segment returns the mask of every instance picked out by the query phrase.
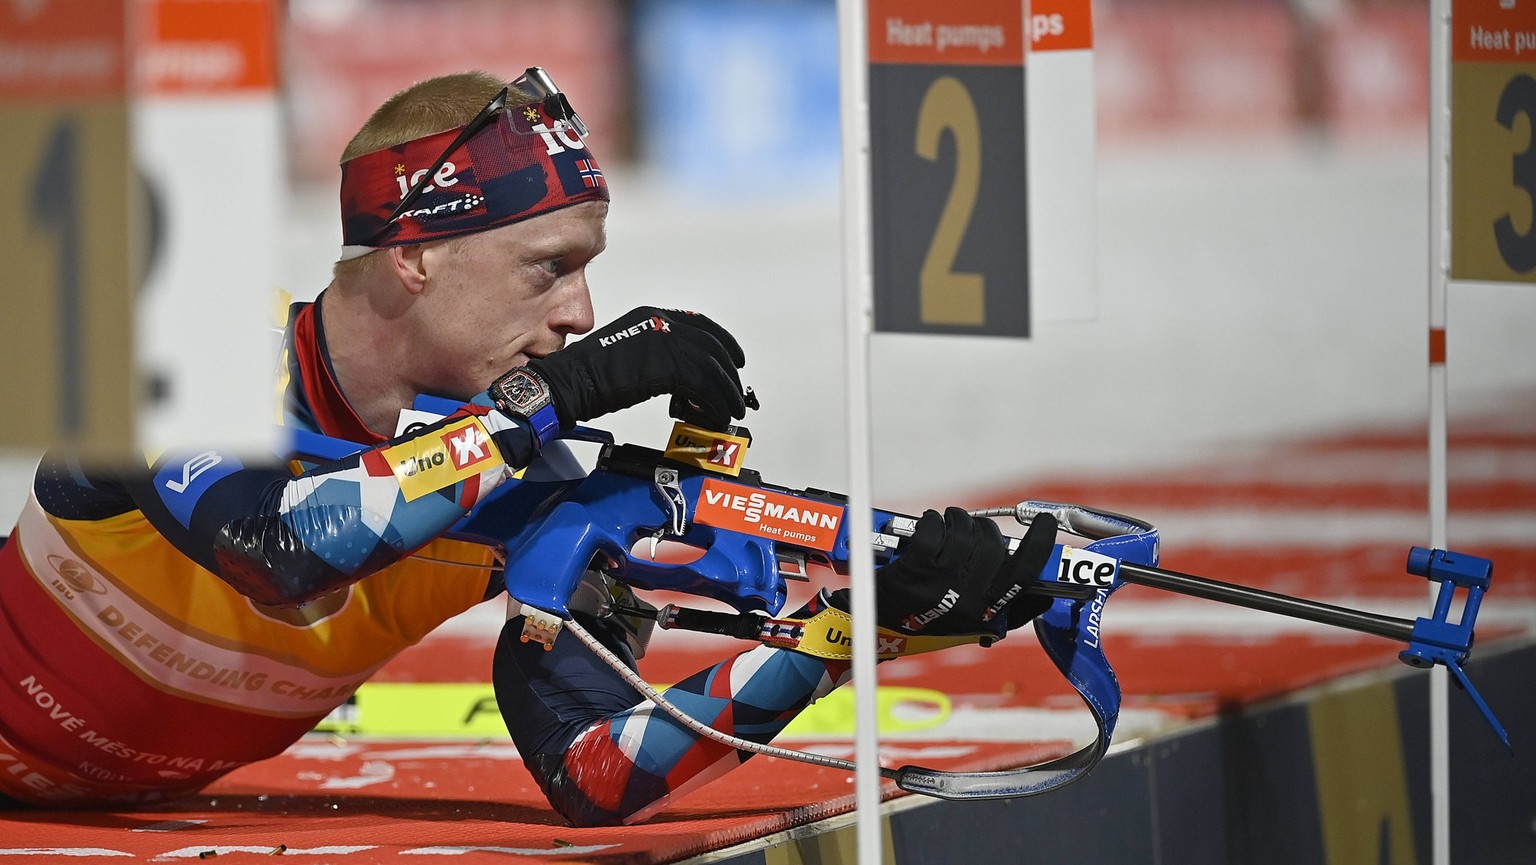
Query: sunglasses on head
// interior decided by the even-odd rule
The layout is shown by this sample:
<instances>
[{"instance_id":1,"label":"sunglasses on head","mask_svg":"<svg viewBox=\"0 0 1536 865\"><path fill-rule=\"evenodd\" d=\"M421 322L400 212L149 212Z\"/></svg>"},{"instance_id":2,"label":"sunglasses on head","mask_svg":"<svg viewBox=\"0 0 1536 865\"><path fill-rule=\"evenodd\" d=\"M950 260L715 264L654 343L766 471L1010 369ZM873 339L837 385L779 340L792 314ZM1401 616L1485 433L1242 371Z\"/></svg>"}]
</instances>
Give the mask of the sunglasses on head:
<instances>
[{"instance_id":1,"label":"sunglasses on head","mask_svg":"<svg viewBox=\"0 0 1536 865\"><path fill-rule=\"evenodd\" d=\"M366 241L370 246L424 194L432 179L452 154L492 122L497 114L507 109L538 105L542 107L544 113L555 120L555 129L537 130L522 122L513 122L513 129L520 133L548 132L569 128L584 140L589 134L588 128L550 77L541 67L530 67L509 86L502 89L461 131L404 195L377 232ZM530 92L535 98L509 106L508 101L514 88L521 94Z\"/></svg>"}]
</instances>

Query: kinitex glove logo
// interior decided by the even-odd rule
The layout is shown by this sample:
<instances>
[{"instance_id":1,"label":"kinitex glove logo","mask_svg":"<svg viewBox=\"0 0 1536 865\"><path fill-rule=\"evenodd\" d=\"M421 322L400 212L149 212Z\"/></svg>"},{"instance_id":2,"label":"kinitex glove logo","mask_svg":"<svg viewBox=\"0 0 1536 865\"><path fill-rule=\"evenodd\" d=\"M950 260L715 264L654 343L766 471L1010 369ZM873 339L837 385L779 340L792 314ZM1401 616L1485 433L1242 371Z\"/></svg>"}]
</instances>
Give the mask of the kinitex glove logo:
<instances>
[{"instance_id":1,"label":"kinitex glove logo","mask_svg":"<svg viewBox=\"0 0 1536 865\"><path fill-rule=\"evenodd\" d=\"M707 478L703 482L694 517L697 523L829 552L833 549L844 510L839 505Z\"/></svg>"},{"instance_id":2,"label":"kinitex glove logo","mask_svg":"<svg viewBox=\"0 0 1536 865\"><path fill-rule=\"evenodd\" d=\"M637 336L647 331L652 331L660 333L670 333L671 325L669 321L659 316L652 316L646 320L622 330L598 337L598 343L600 347L609 347L623 339Z\"/></svg>"},{"instance_id":3,"label":"kinitex glove logo","mask_svg":"<svg viewBox=\"0 0 1536 865\"><path fill-rule=\"evenodd\" d=\"M436 435L428 434L385 449L382 454L398 481L405 499L409 501L442 489L502 463L501 459L479 418L467 417L438 430Z\"/></svg>"},{"instance_id":4,"label":"kinitex glove logo","mask_svg":"<svg viewBox=\"0 0 1536 865\"><path fill-rule=\"evenodd\" d=\"M717 473L739 476L750 440L744 437L715 432L678 421L674 425L665 454L666 458Z\"/></svg>"}]
</instances>

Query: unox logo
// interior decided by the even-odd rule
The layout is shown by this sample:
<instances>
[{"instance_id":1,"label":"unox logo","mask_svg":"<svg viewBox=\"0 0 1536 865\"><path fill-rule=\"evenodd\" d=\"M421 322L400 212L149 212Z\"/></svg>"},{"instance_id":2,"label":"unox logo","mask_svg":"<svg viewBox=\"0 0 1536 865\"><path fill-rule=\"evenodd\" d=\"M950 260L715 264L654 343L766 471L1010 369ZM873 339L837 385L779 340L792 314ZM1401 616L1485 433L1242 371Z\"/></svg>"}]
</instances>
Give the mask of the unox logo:
<instances>
[{"instance_id":1,"label":"unox logo","mask_svg":"<svg viewBox=\"0 0 1536 865\"><path fill-rule=\"evenodd\" d=\"M611 346L620 340L638 335L647 331L654 331L664 333L670 332L670 322L658 316L653 316L647 320L623 330L605 336L599 337L598 342L600 346L605 347Z\"/></svg>"},{"instance_id":2,"label":"unox logo","mask_svg":"<svg viewBox=\"0 0 1536 865\"><path fill-rule=\"evenodd\" d=\"M736 476L741 472L750 439L745 437L718 433L678 421L674 426L665 454L667 458L721 474Z\"/></svg>"},{"instance_id":3,"label":"unox logo","mask_svg":"<svg viewBox=\"0 0 1536 865\"><path fill-rule=\"evenodd\" d=\"M698 523L825 551L833 549L843 514L842 506L782 493L718 481L708 477L703 483L694 516Z\"/></svg>"},{"instance_id":4,"label":"unox logo","mask_svg":"<svg viewBox=\"0 0 1536 865\"><path fill-rule=\"evenodd\" d=\"M409 440L383 450L381 454L398 480L405 500L409 501L469 479L503 462L485 429L476 418L470 417L455 422L437 431L436 436L429 435Z\"/></svg>"},{"instance_id":5,"label":"unox logo","mask_svg":"<svg viewBox=\"0 0 1536 865\"><path fill-rule=\"evenodd\" d=\"M462 470L487 460L492 456L488 438L478 425L469 425L460 430L446 433L441 436L455 469Z\"/></svg>"},{"instance_id":6,"label":"unox logo","mask_svg":"<svg viewBox=\"0 0 1536 865\"><path fill-rule=\"evenodd\" d=\"M736 465L740 451L740 443L729 441L720 440L712 443L709 449L710 453L707 460L710 464L728 467L732 467Z\"/></svg>"},{"instance_id":7,"label":"unox logo","mask_svg":"<svg viewBox=\"0 0 1536 865\"><path fill-rule=\"evenodd\" d=\"M410 478L430 471L434 468L443 466L445 459L443 451L435 448L429 451L408 454L405 458L399 461L395 469L397 476L404 478Z\"/></svg>"}]
</instances>

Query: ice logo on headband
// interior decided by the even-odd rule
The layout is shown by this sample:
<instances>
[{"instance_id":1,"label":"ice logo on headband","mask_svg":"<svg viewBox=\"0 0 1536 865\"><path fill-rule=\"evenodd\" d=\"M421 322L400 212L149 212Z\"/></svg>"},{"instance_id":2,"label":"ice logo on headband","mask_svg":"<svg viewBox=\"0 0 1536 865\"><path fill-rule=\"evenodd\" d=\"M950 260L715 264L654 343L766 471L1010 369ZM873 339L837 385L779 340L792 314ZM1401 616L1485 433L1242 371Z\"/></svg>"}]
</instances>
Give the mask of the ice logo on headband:
<instances>
[{"instance_id":1,"label":"ice logo on headband","mask_svg":"<svg viewBox=\"0 0 1536 865\"><path fill-rule=\"evenodd\" d=\"M610 200L605 176L586 145L587 129L562 95L545 81L539 101L507 106L508 89L503 91L466 125L355 157L342 165L343 259L358 257L378 248L431 241L494 228L582 202Z\"/></svg>"},{"instance_id":2,"label":"ice logo on headband","mask_svg":"<svg viewBox=\"0 0 1536 865\"><path fill-rule=\"evenodd\" d=\"M423 187L423 194L456 185L460 180L455 176L459 168L454 162L446 160L433 176L432 182ZM404 199L411 189L420 182L429 169L425 167L409 174L404 163L397 163L394 167L395 179L400 191L400 198Z\"/></svg>"},{"instance_id":3,"label":"ice logo on headband","mask_svg":"<svg viewBox=\"0 0 1536 865\"><path fill-rule=\"evenodd\" d=\"M546 155L554 156L568 149L585 150L585 144L572 124L557 120L552 126L541 121L542 113L535 105L525 105L520 110L525 120L529 121L528 131L540 135L546 146Z\"/></svg>"},{"instance_id":4,"label":"ice logo on headband","mask_svg":"<svg viewBox=\"0 0 1536 865\"><path fill-rule=\"evenodd\" d=\"M570 123L557 119L545 123L543 112L535 105L525 105L518 109L525 123L512 123L513 130L520 134L538 135L545 146L545 155L553 157L571 150L586 151L586 145L576 128ZM467 193L458 198L428 207L410 209L401 213L399 218L429 218L470 209L484 202L485 196ZM454 161L443 161L429 182L421 187L421 196L459 184L460 168ZM395 180L402 200L423 180L429 168L408 172L404 163L396 163ZM603 175L593 160L578 160L577 171L585 188L592 188L604 183Z\"/></svg>"}]
</instances>

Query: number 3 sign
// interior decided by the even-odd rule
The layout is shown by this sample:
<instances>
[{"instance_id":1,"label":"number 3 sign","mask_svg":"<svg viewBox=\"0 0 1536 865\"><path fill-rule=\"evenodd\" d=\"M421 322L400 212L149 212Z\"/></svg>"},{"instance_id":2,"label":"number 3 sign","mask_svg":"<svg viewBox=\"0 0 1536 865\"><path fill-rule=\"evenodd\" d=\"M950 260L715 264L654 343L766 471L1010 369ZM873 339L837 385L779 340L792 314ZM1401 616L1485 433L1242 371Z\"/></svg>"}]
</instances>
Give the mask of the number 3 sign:
<instances>
[{"instance_id":1,"label":"number 3 sign","mask_svg":"<svg viewBox=\"0 0 1536 865\"><path fill-rule=\"evenodd\" d=\"M1451 30L1451 279L1536 282L1536 0L1453 0Z\"/></svg>"}]
</instances>

